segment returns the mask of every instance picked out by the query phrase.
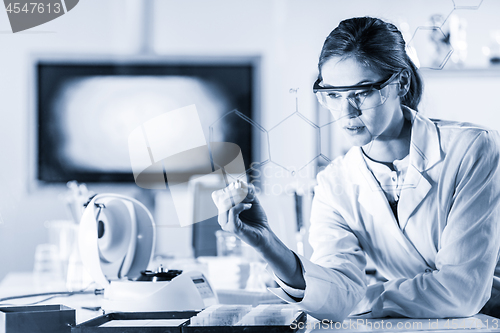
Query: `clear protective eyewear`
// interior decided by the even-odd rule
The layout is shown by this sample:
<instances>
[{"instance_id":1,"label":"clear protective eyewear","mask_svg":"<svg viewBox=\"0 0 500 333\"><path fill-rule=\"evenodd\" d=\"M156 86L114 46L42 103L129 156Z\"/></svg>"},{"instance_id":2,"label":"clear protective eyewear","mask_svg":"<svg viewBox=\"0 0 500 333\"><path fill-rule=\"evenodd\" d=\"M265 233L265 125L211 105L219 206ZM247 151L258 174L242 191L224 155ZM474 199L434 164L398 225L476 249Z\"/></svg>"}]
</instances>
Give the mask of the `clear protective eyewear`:
<instances>
[{"instance_id":1,"label":"clear protective eyewear","mask_svg":"<svg viewBox=\"0 0 500 333\"><path fill-rule=\"evenodd\" d=\"M320 86L321 82L319 78L314 84L313 91L322 105L332 111L341 111L344 98L356 109L361 111L374 108L384 104L388 97L389 93L388 89L383 89L386 87L401 73L397 72L392 75L389 79L383 81L367 84L349 86L325 87ZM346 97L343 96L347 93Z\"/></svg>"}]
</instances>

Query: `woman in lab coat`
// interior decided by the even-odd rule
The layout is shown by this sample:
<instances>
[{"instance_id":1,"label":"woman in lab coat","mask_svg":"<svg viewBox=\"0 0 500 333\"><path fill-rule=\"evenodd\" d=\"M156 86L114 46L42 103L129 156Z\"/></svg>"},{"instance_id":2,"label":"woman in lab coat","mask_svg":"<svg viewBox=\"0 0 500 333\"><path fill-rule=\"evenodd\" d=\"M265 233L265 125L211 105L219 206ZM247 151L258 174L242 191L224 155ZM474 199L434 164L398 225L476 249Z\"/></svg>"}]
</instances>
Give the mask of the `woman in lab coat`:
<instances>
[{"instance_id":1,"label":"woman in lab coat","mask_svg":"<svg viewBox=\"0 0 500 333\"><path fill-rule=\"evenodd\" d=\"M500 312L500 266L498 262L500 245L500 175L499 164L500 140L498 132L468 123L428 119L416 111L422 92L422 83L416 67L406 53L403 37L396 27L379 19L365 17L345 20L326 38L319 60L319 78L313 88L320 102L328 108L353 146L345 155L336 159L318 175L311 215L310 242L314 251L310 260L294 253L283 244L270 229L253 187L242 183L214 193L213 198L219 208L219 222L224 230L232 231L262 254L272 270L280 287L273 291L283 299L297 304L319 320L326 319L340 321L350 314L378 318L386 316L424 318L465 317L481 312L497 316ZM374 261L376 268L388 281L366 286L364 270L367 255ZM231 209L227 204L229 196L246 198Z\"/></svg>"}]
</instances>

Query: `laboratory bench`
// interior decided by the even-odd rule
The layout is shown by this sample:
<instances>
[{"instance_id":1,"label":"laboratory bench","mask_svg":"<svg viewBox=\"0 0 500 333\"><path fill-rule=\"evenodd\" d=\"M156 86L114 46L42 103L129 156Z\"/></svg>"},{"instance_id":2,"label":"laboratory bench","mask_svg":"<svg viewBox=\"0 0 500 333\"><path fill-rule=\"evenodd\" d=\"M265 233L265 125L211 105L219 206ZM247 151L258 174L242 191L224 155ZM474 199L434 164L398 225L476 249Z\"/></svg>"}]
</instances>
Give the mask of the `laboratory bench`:
<instances>
[{"instance_id":1,"label":"laboratory bench","mask_svg":"<svg viewBox=\"0 0 500 333\"><path fill-rule=\"evenodd\" d=\"M347 333L375 331L382 332L431 332L435 333L448 332L500 332L500 320L483 314L479 314L468 318L426 319L388 318L369 319L361 317L349 317L342 323L337 323L325 321L320 321L308 316L306 321L293 324L290 331L311 333L316 332L343 332ZM80 324L103 315L100 309L100 303L102 296L94 294L92 289L88 294L76 294L69 296L58 296L50 298L46 296L40 296L25 298L20 298L1 302L0 307L41 304L47 305L52 304L64 305L76 310L76 324ZM50 288L40 289L35 286L32 272L15 272L7 275L0 283L0 299L12 296L23 295L46 292L55 292L65 290L64 284L53 284ZM243 298L247 304L268 303L277 303L273 296L266 293L258 293L241 290L225 290L220 292L219 298L225 303L237 304L238 297Z\"/></svg>"}]
</instances>

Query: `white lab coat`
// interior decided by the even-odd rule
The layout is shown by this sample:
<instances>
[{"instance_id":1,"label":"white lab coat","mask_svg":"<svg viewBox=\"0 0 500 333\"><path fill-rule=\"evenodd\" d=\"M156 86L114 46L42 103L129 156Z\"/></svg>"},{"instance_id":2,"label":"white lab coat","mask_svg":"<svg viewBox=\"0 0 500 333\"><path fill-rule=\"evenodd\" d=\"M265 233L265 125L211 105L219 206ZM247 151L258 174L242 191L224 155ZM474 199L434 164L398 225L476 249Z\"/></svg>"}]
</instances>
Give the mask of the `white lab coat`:
<instances>
[{"instance_id":1,"label":"white lab coat","mask_svg":"<svg viewBox=\"0 0 500 333\"><path fill-rule=\"evenodd\" d=\"M435 318L468 316L478 313L492 295L498 295L500 288L499 250L500 246L500 137L496 131L485 129L473 124L429 119L405 107L404 116L412 120L410 162L398 206L399 226L385 196L366 164L359 147L354 147L344 156L336 159L323 171L319 173L311 215L310 242L314 250L311 260L300 257L306 284L304 298L297 304L318 319L342 320L350 314L369 312L371 317L402 316L417 318ZM364 271L366 254L372 258L378 271L389 281L366 286ZM280 288L273 291L287 301L294 302ZM500 307L500 298L492 298L488 306Z\"/></svg>"}]
</instances>

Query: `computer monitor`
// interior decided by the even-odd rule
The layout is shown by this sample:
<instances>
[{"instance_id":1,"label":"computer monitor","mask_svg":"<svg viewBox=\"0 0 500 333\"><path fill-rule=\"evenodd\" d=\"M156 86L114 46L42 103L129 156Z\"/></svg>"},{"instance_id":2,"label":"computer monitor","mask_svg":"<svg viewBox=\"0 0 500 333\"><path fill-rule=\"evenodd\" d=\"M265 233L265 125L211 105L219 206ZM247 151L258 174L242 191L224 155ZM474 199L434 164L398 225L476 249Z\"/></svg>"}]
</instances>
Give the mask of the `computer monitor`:
<instances>
[{"instance_id":1,"label":"computer monitor","mask_svg":"<svg viewBox=\"0 0 500 333\"><path fill-rule=\"evenodd\" d=\"M238 58L196 59L176 59L80 60L39 60L36 64L36 110L35 179L42 183L65 183L71 180L89 183L134 183L128 152L128 136L132 130L153 117L190 104L196 104L207 142L209 142L209 127L215 123L213 129L214 141L226 141L239 144L247 169L252 162L254 145L251 124L233 116L223 117L235 109L241 114L251 119L256 116L256 69L257 59L249 57Z\"/></svg>"}]
</instances>

